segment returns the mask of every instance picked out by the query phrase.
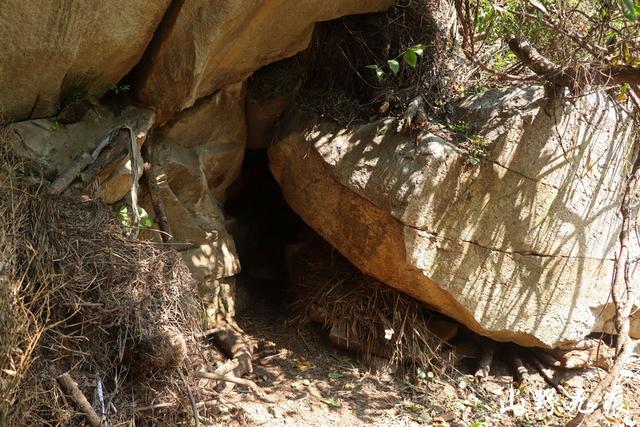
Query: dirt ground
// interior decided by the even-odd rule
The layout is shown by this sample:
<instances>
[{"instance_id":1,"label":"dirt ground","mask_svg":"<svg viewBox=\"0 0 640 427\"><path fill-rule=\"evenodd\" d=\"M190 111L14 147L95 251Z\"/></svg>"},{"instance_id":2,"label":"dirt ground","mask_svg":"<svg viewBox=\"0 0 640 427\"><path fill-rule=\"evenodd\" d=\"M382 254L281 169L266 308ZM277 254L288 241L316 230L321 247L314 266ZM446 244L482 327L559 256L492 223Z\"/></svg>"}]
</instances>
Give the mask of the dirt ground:
<instances>
[{"instance_id":1,"label":"dirt ground","mask_svg":"<svg viewBox=\"0 0 640 427\"><path fill-rule=\"evenodd\" d=\"M214 416L214 424L269 426L404 426L423 425L446 426L531 426L562 425L572 417L581 401L580 389L588 390L602 371L581 371L565 374L564 387L569 393L566 398L561 396L531 369L526 383L514 384L512 373L501 361L499 351L490 378L478 381L472 374L476 361L469 359L457 364L461 371L441 376L438 372L423 372L412 380L405 374L376 368L359 360L358 356L333 348L321 328L314 325L290 324L291 313L282 305L268 304L252 307L238 318L238 323L255 343L254 373L248 376L260 386L271 403L261 399L240 387L223 396ZM602 418L600 425L632 425L640 420L640 359L637 354L625 374L623 393L611 395L609 419ZM562 374L555 372L556 379Z\"/></svg>"}]
</instances>

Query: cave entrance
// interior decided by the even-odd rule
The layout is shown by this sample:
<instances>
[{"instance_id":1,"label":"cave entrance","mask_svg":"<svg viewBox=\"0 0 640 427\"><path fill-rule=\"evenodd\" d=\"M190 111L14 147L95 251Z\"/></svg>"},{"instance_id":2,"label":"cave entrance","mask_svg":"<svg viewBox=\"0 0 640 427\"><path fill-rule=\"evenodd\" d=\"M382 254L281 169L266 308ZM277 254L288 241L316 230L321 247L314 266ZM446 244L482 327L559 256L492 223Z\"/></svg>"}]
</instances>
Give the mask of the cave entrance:
<instances>
[{"instance_id":1,"label":"cave entrance","mask_svg":"<svg viewBox=\"0 0 640 427\"><path fill-rule=\"evenodd\" d=\"M236 248L241 264L241 271L236 277L236 312L240 315L248 310L277 309L281 310L289 302L287 272L285 254L285 247L295 241L297 235L307 227L285 202L280 189L269 169L267 149L247 149L245 155L240 176L228 190L225 209L230 219L230 230L235 241Z\"/></svg>"}]
</instances>

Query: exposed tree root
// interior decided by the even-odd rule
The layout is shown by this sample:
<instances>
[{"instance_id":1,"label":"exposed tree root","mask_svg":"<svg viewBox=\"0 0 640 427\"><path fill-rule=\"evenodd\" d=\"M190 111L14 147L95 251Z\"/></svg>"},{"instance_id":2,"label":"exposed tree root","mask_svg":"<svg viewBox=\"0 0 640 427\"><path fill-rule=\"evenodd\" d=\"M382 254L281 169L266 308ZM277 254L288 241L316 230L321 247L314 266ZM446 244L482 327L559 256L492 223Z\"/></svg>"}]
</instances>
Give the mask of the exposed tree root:
<instances>
[{"instance_id":1,"label":"exposed tree root","mask_svg":"<svg viewBox=\"0 0 640 427\"><path fill-rule=\"evenodd\" d=\"M628 65L592 64L585 66L562 67L550 61L539 53L528 41L521 37L515 37L509 41L509 47L524 64L542 78L556 85L572 87L581 83L579 82L589 80L601 84L606 83L621 84L625 83L634 84L640 84L640 68Z\"/></svg>"}]
</instances>

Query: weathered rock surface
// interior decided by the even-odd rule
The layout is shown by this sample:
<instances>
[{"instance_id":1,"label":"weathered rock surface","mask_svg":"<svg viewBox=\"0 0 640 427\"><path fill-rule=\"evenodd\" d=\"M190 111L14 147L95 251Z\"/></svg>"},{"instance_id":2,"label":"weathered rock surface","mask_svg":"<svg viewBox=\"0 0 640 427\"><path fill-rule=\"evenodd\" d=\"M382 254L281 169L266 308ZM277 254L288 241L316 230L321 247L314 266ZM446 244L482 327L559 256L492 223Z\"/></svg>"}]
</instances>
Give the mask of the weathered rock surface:
<instances>
[{"instance_id":1,"label":"weathered rock surface","mask_svg":"<svg viewBox=\"0 0 640 427\"><path fill-rule=\"evenodd\" d=\"M113 129L123 125L129 126L134 130L137 144L136 156L138 157L138 177L143 174L140 149L154 123L154 113L149 109L132 106L124 106L119 113L105 106L96 104L91 107L79 122L63 125L53 119L37 119L14 123L8 126L8 134L13 140L18 153L37 164L45 178L52 180L72 167L83 154L91 154ZM98 197L107 203L113 203L123 198L131 190L131 165L128 147L128 140L121 141L113 137L111 142L94 161L101 165L101 170L87 182L91 195Z\"/></svg>"},{"instance_id":2,"label":"weathered rock surface","mask_svg":"<svg viewBox=\"0 0 640 427\"><path fill-rule=\"evenodd\" d=\"M487 142L487 157L476 167L466 165L466 155L457 147L432 134L423 133L415 139L396 134L393 121L377 122L346 130L302 111L290 118L277 143L270 148L271 168L289 204L298 214L364 272L427 303L483 335L528 346L569 347L589 333L608 327L612 310L606 309L620 222L618 215L625 161L629 158L627 141L633 131L630 119L613 108L613 104L600 94L580 98L574 104L546 101L540 88L509 88L471 98L460 106L460 118L475 126ZM640 319L634 319L634 335L640 333Z\"/></svg>"},{"instance_id":3,"label":"weathered rock surface","mask_svg":"<svg viewBox=\"0 0 640 427\"><path fill-rule=\"evenodd\" d=\"M233 240L225 228L225 218L221 207L224 202L224 192L239 174L246 144L246 132L244 116L244 104L245 88L243 82L229 86L213 95L201 100L193 107L180 113L172 120L155 132L151 141L155 163L154 168L166 216L175 242L184 244L182 255L196 279L200 282L228 277L238 272L240 267Z\"/></svg>"},{"instance_id":4,"label":"weathered rock surface","mask_svg":"<svg viewBox=\"0 0 640 427\"><path fill-rule=\"evenodd\" d=\"M0 9L0 50L2 57L0 64L0 112L4 119L19 120L50 116L56 113L62 97L67 93L80 90L90 93L101 93L111 84L116 83L133 68L142 56L154 32L171 0L114 0L103 2L81 0L65 3L34 0L4 0Z\"/></svg>"},{"instance_id":5,"label":"weathered rock surface","mask_svg":"<svg viewBox=\"0 0 640 427\"><path fill-rule=\"evenodd\" d=\"M188 0L173 3L140 69L138 97L148 105L156 107L160 122L168 119L173 113L192 106L198 99L209 95L221 87L243 80L261 66L295 54L308 46L313 28L314 22L332 19L349 14L381 11L392 5L392 0L327 1L313 0L273 0L268 2L253 0L224 0L215 4Z\"/></svg>"}]
</instances>

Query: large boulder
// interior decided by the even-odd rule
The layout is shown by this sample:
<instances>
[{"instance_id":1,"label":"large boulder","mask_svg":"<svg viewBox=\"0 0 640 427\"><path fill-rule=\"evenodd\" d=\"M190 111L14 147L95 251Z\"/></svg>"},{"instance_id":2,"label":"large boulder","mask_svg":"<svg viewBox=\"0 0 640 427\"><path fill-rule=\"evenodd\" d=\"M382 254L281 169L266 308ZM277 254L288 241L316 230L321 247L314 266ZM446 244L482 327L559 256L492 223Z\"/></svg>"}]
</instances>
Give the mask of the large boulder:
<instances>
[{"instance_id":1,"label":"large boulder","mask_svg":"<svg viewBox=\"0 0 640 427\"><path fill-rule=\"evenodd\" d=\"M246 129L244 117L245 83L238 83L227 87L200 101L194 106L176 115L175 119L155 131L150 142L154 160L154 172L160 193L161 200L173 238L194 276L201 284L228 277L239 272L240 266L233 239L225 227L223 208L225 190L237 177L240 172L246 144Z\"/></svg>"},{"instance_id":2,"label":"large boulder","mask_svg":"<svg viewBox=\"0 0 640 427\"><path fill-rule=\"evenodd\" d=\"M569 347L593 331L612 331L609 292L621 220L618 216L625 165L630 156L631 119L602 94L594 94L569 102L546 100L542 88L508 88L470 98L460 106L460 127L478 130L473 139L488 152L476 167L468 163L468 156L460 147L426 131L413 138L397 134L393 119L345 129L303 111L291 116L270 152L271 168L290 206L308 223L364 272L417 298L484 335L500 341L512 341L525 346ZM640 333L640 317L633 321L634 335Z\"/></svg>"},{"instance_id":3,"label":"large boulder","mask_svg":"<svg viewBox=\"0 0 640 427\"><path fill-rule=\"evenodd\" d=\"M114 0L98 2L91 0L78 0L66 3L53 1L25 0L5 0L0 9L0 50L2 57L0 64L0 112L4 119L15 120L46 117L56 114L62 97L76 95L79 91L88 94L100 94L111 84L116 83L133 68L142 56L154 32L171 0Z\"/></svg>"},{"instance_id":4,"label":"large boulder","mask_svg":"<svg viewBox=\"0 0 640 427\"><path fill-rule=\"evenodd\" d=\"M188 0L174 3L142 65L138 77L138 97L148 105L156 107L160 121L165 121L175 112L180 111L193 105L197 99L207 96L223 86L243 80L253 72L262 66L293 55L307 47L310 41L314 22L333 19L344 15L385 10L392 4L392 0L327 1L317 0L273 0L269 1L249 0L222 0L213 5L207 2Z\"/></svg>"}]
</instances>

